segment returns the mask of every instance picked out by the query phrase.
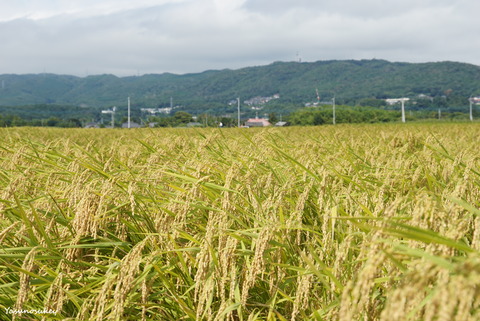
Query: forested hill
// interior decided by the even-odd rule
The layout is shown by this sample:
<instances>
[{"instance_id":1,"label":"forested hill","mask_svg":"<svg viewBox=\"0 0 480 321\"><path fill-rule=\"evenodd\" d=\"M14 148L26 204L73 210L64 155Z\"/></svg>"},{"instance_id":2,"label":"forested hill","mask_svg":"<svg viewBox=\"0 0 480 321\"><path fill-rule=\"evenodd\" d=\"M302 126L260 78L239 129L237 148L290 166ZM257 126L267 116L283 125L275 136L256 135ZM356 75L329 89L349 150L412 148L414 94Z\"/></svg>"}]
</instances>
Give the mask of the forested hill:
<instances>
[{"instance_id":1,"label":"forested hill","mask_svg":"<svg viewBox=\"0 0 480 321\"><path fill-rule=\"evenodd\" d=\"M239 97L243 100L258 96L271 96L279 93L278 103L299 104L317 100L316 89L322 99L331 99L334 95L344 103L351 103L363 98L380 98L413 97L422 94L433 97L452 95L467 97L480 94L480 66L455 62L415 63L394 63L382 60L335 60L308 63L290 62L277 62L264 66L249 67L236 70L205 71L201 73L178 75L168 73L126 77L121 78L111 75L102 75L82 77L50 74L36 74L22 75L6 74L0 75L0 106L11 106L45 104L84 105L103 108L115 105L125 105L127 95L138 107L169 107L171 96L175 105L204 107L212 108L225 105L230 101Z\"/></svg>"}]
</instances>

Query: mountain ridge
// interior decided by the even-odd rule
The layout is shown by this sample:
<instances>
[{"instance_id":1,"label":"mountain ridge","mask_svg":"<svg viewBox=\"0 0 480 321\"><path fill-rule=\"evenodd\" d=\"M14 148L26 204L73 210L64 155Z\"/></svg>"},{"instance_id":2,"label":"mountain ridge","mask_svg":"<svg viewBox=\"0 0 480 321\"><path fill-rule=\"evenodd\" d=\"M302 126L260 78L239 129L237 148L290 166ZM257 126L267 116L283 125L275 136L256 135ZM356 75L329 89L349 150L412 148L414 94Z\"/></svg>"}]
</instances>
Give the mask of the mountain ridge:
<instances>
[{"instance_id":1,"label":"mountain ridge","mask_svg":"<svg viewBox=\"0 0 480 321\"><path fill-rule=\"evenodd\" d=\"M168 73L121 77L110 74L94 75L82 77L69 75L47 74L0 74L0 106L17 106L41 104L59 104L77 106L91 106L101 108L125 104L127 96L131 96L137 107L154 107L169 106L171 97L175 103L189 109L195 108L217 110L221 113L228 101L240 97L244 100L257 96L270 96L278 93L280 97L277 103L290 104L301 104L316 100L316 91L324 99L330 99L334 96L346 103L352 104L363 98L375 98L379 99L414 96L422 94L433 97L448 95L456 95L464 97L480 94L480 67L472 64L450 61L417 63L395 62L379 59L369 60L322 60L314 62L274 62L268 65L246 67L237 69L208 70L198 73L176 74Z\"/></svg>"}]
</instances>

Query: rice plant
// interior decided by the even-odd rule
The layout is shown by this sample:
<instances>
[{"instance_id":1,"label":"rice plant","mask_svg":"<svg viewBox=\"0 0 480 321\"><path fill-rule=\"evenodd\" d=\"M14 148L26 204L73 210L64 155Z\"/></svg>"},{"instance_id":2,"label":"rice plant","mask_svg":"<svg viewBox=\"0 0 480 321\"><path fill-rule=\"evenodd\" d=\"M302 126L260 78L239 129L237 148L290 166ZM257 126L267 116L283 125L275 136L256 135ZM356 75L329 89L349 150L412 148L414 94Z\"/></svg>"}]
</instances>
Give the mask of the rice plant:
<instances>
[{"instance_id":1,"label":"rice plant","mask_svg":"<svg viewBox=\"0 0 480 321\"><path fill-rule=\"evenodd\" d=\"M107 130L12 128L0 130L0 319L11 320L421 320L480 320L480 159L478 144L480 125L476 123L432 124L351 125L257 129L163 129Z\"/></svg>"}]
</instances>

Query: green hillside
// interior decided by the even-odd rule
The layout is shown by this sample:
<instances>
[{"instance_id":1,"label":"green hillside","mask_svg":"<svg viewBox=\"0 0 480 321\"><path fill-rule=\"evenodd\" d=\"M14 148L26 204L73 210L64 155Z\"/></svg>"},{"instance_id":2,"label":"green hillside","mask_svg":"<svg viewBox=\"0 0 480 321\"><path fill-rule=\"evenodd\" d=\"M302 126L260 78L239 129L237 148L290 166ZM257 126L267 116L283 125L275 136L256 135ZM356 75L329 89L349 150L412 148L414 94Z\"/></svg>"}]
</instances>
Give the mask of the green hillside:
<instances>
[{"instance_id":1,"label":"green hillside","mask_svg":"<svg viewBox=\"0 0 480 321\"><path fill-rule=\"evenodd\" d=\"M175 105L182 105L184 110L207 110L220 113L231 111L232 107L228 107L228 102L240 96L243 101L253 97L279 94L280 98L271 104L277 108L290 108L294 105L298 107L309 101L315 101L317 88L322 101L328 100L335 96L339 103L354 105L365 98L414 97L423 94L433 98L443 96L458 97L457 101L463 101L470 96L480 94L480 66L455 62L415 63L394 63L382 60L335 60L309 63L287 62L277 62L264 66L251 67L235 70L206 71L202 73L178 75L172 74L149 74L137 77L118 77L111 75L102 75L83 77L50 74L26 75L16 75L8 74L0 75L0 106L20 106L42 104L85 106L100 108L126 105L126 97L130 96L136 107L168 107L172 96Z\"/></svg>"}]
</instances>

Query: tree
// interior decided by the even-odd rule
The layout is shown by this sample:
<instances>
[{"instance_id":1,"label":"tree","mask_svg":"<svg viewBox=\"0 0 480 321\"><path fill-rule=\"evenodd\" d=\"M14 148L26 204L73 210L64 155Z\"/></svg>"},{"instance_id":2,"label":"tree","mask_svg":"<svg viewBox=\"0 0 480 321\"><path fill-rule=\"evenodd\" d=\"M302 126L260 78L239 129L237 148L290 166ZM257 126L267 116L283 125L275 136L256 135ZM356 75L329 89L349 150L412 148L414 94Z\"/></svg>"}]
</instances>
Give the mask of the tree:
<instances>
[{"instance_id":1,"label":"tree","mask_svg":"<svg viewBox=\"0 0 480 321\"><path fill-rule=\"evenodd\" d=\"M61 120L57 117L49 117L51 118L47 119L46 125L52 127L57 126L57 125Z\"/></svg>"},{"instance_id":2,"label":"tree","mask_svg":"<svg viewBox=\"0 0 480 321\"><path fill-rule=\"evenodd\" d=\"M175 123L180 124L186 124L192 121L192 115L186 112L180 111L178 112L176 112L174 116Z\"/></svg>"},{"instance_id":3,"label":"tree","mask_svg":"<svg viewBox=\"0 0 480 321\"><path fill-rule=\"evenodd\" d=\"M272 124L274 124L278 122L278 121L277 117L275 113L270 113L268 117L269 118L269 122Z\"/></svg>"},{"instance_id":4,"label":"tree","mask_svg":"<svg viewBox=\"0 0 480 321\"><path fill-rule=\"evenodd\" d=\"M235 127L237 125L234 119L230 117L222 117L221 116L220 121L223 125L223 127Z\"/></svg>"},{"instance_id":5,"label":"tree","mask_svg":"<svg viewBox=\"0 0 480 321\"><path fill-rule=\"evenodd\" d=\"M364 98L359 101L359 105L361 106L378 107L382 107L386 105L386 101L382 99L370 98Z\"/></svg>"}]
</instances>

